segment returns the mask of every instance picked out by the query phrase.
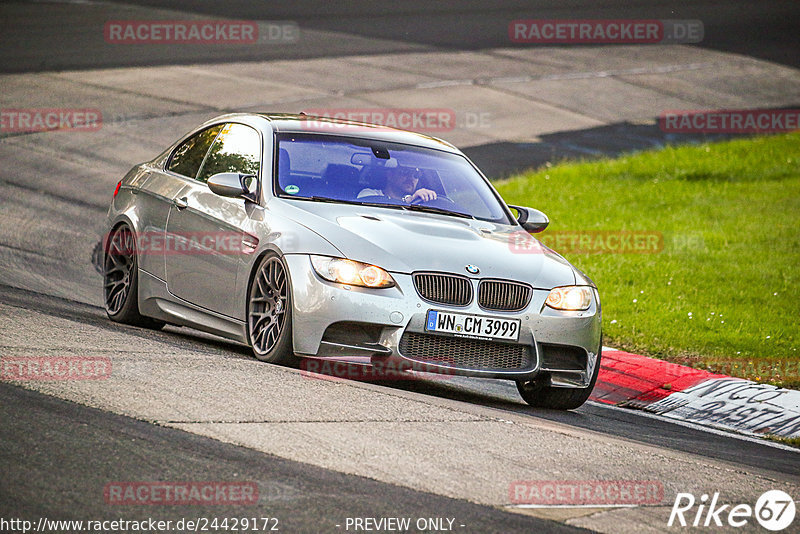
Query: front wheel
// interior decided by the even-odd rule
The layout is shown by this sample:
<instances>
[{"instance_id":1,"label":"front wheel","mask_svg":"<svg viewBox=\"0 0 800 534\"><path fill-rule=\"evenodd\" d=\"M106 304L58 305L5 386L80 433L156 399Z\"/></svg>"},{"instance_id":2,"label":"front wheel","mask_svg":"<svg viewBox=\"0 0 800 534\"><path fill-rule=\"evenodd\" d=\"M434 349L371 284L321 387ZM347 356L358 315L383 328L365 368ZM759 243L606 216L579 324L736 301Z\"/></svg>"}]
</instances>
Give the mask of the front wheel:
<instances>
[{"instance_id":1,"label":"front wheel","mask_svg":"<svg viewBox=\"0 0 800 534\"><path fill-rule=\"evenodd\" d=\"M562 410L569 410L578 408L586 402L591 394L598 377L601 359L602 347L598 353L593 374L587 388L560 388L543 385L536 380L524 381L517 381L517 388L521 396L528 405L535 407Z\"/></svg>"},{"instance_id":2,"label":"front wheel","mask_svg":"<svg viewBox=\"0 0 800 534\"><path fill-rule=\"evenodd\" d=\"M280 257L274 254L268 254L260 262L255 272L249 292L248 301L248 335L255 357L262 361L284 365L293 364L296 360L292 349L291 294L287 269Z\"/></svg>"}]
</instances>

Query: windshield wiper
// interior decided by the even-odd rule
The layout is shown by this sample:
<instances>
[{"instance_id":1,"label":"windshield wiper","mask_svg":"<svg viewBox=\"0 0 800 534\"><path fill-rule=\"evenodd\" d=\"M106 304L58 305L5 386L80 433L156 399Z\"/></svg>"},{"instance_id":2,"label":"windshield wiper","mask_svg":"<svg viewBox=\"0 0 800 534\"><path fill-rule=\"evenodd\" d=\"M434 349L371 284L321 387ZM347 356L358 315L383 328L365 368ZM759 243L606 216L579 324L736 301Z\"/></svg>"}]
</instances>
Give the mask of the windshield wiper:
<instances>
[{"instance_id":1,"label":"windshield wiper","mask_svg":"<svg viewBox=\"0 0 800 534\"><path fill-rule=\"evenodd\" d=\"M410 204L406 205L400 205L401 208L412 211L416 211L434 213L443 215L447 215L471 219L475 219L475 217L469 214L450 210L417 204Z\"/></svg>"},{"instance_id":2,"label":"windshield wiper","mask_svg":"<svg viewBox=\"0 0 800 534\"><path fill-rule=\"evenodd\" d=\"M348 204L352 205L369 206L378 206L382 207L387 206L387 204L379 203L364 202L353 200L338 199L321 196L283 196L280 198L303 200L307 200L319 202Z\"/></svg>"},{"instance_id":3,"label":"windshield wiper","mask_svg":"<svg viewBox=\"0 0 800 534\"><path fill-rule=\"evenodd\" d=\"M470 219L477 219L469 214L434 207L415 204L401 204L374 202L365 202L354 200L337 199L321 196L288 196L283 198L303 200L309 200L318 202L339 203L353 205L388 208L433 213Z\"/></svg>"}]
</instances>

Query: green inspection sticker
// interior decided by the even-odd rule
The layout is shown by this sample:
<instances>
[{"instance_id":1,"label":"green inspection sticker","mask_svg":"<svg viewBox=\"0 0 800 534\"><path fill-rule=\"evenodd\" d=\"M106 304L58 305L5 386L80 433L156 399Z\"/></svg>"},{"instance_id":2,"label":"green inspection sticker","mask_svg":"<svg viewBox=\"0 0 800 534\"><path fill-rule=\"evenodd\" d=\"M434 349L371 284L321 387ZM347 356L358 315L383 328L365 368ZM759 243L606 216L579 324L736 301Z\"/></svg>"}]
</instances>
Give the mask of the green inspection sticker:
<instances>
[{"instance_id":1,"label":"green inspection sticker","mask_svg":"<svg viewBox=\"0 0 800 534\"><path fill-rule=\"evenodd\" d=\"M287 194L294 195L298 193L300 189L297 185L289 185L285 187L285 191Z\"/></svg>"}]
</instances>

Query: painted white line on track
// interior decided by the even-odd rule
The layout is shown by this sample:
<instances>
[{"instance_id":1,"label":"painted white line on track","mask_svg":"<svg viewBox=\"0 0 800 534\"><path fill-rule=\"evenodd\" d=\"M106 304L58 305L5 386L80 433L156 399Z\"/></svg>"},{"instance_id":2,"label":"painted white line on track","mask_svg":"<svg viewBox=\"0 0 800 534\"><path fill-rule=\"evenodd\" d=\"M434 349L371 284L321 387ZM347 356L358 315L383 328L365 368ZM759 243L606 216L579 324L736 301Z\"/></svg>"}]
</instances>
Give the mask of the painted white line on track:
<instances>
[{"instance_id":1,"label":"painted white line on track","mask_svg":"<svg viewBox=\"0 0 800 534\"><path fill-rule=\"evenodd\" d=\"M759 438L741 434L731 430L722 430L677 419L672 419L656 414L646 412L636 409L621 407L594 401L586 401L590 405L620 411L629 414L634 414L664 422L672 423L681 426L717 435L724 436L740 440L759 444L783 450L800 453L800 448L793 447L779 442L770 441L763 438Z\"/></svg>"}]
</instances>

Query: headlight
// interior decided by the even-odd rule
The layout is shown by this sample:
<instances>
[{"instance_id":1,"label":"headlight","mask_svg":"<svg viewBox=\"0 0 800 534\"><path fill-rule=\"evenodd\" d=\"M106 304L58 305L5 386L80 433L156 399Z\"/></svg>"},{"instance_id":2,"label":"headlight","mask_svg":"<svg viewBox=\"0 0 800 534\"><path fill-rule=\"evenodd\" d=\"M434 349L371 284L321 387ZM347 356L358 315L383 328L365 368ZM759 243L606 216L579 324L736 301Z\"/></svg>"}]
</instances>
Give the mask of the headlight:
<instances>
[{"instance_id":1,"label":"headlight","mask_svg":"<svg viewBox=\"0 0 800 534\"><path fill-rule=\"evenodd\" d=\"M377 266L346 259L321 256L311 256L311 262L318 275L327 280L343 284L373 288L386 288L395 286L395 282L389 273Z\"/></svg>"},{"instance_id":2,"label":"headlight","mask_svg":"<svg viewBox=\"0 0 800 534\"><path fill-rule=\"evenodd\" d=\"M592 300L592 288L585 286L569 286L567 287L557 287L551 290L546 300L546 305L554 309L570 311L579 311L586 310L590 307Z\"/></svg>"}]
</instances>

